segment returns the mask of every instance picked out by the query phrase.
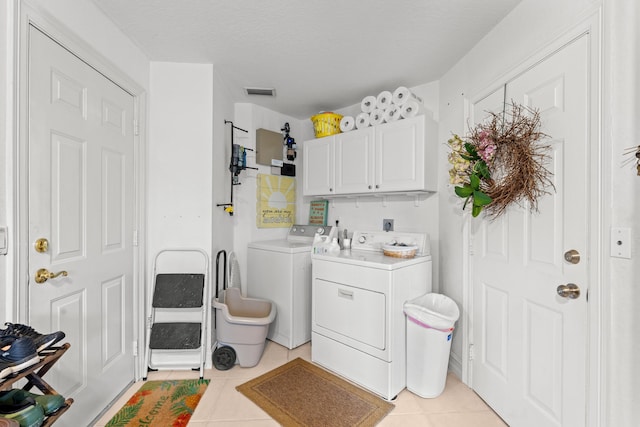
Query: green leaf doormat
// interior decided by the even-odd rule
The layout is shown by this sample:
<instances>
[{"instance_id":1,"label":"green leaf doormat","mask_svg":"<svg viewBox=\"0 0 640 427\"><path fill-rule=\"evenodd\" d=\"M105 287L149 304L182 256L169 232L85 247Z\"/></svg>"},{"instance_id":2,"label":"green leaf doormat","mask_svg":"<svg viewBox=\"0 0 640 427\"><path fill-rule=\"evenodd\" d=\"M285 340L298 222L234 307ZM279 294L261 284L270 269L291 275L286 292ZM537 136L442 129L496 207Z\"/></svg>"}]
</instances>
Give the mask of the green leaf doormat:
<instances>
[{"instance_id":1,"label":"green leaf doormat","mask_svg":"<svg viewBox=\"0 0 640 427\"><path fill-rule=\"evenodd\" d=\"M187 425L210 380L192 380L147 381L106 425L106 427L128 427L144 425L159 427L181 427Z\"/></svg>"}]
</instances>

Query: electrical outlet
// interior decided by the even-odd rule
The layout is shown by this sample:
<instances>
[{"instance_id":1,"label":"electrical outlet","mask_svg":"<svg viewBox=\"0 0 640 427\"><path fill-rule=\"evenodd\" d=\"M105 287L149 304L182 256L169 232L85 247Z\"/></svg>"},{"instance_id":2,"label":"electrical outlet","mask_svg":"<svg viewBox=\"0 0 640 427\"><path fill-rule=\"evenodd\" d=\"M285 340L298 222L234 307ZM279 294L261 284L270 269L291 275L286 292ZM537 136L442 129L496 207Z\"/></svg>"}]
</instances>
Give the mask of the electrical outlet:
<instances>
[{"instance_id":1,"label":"electrical outlet","mask_svg":"<svg viewBox=\"0 0 640 427\"><path fill-rule=\"evenodd\" d=\"M383 231L389 232L390 231L394 231L394 219L383 219Z\"/></svg>"}]
</instances>

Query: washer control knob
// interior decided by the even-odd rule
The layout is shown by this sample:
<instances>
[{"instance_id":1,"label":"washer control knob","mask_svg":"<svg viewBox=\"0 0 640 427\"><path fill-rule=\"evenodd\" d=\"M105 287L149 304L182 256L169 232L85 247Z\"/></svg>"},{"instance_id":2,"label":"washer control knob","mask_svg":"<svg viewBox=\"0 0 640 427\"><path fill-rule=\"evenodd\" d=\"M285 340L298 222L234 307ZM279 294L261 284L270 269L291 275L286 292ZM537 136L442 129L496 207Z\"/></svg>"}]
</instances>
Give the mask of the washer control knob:
<instances>
[{"instance_id":1,"label":"washer control knob","mask_svg":"<svg viewBox=\"0 0 640 427\"><path fill-rule=\"evenodd\" d=\"M324 234L324 230L325 232L324 228L320 227L317 229L317 233L321 235Z\"/></svg>"},{"instance_id":2,"label":"washer control knob","mask_svg":"<svg viewBox=\"0 0 640 427\"><path fill-rule=\"evenodd\" d=\"M366 241L366 237L365 235L361 235L358 239L359 243L364 244Z\"/></svg>"},{"instance_id":3,"label":"washer control knob","mask_svg":"<svg viewBox=\"0 0 640 427\"><path fill-rule=\"evenodd\" d=\"M297 230L297 228L296 227L292 227L292 232L296 232Z\"/></svg>"}]
</instances>

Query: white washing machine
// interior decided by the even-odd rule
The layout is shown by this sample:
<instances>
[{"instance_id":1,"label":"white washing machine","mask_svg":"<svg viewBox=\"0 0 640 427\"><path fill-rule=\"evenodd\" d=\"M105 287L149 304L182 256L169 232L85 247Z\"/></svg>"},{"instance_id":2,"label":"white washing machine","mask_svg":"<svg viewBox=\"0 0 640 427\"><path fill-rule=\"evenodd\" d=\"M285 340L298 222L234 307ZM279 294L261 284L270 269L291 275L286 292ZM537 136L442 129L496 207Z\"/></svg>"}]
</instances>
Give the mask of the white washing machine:
<instances>
[{"instance_id":1,"label":"white washing machine","mask_svg":"<svg viewBox=\"0 0 640 427\"><path fill-rule=\"evenodd\" d=\"M351 250L343 250L338 255L312 254L312 360L388 400L393 399L406 385L406 333L403 307L406 301L432 291L432 267L428 235L424 233L357 232L353 236ZM392 243L417 246L417 255L412 258L398 258L383 255L383 245Z\"/></svg>"},{"instance_id":2,"label":"white washing machine","mask_svg":"<svg viewBox=\"0 0 640 427\"><path fill-rule=\"evenodd\" d=\"M332 226L292 225L285 240L254 241L248 245L247 276L247 296L251 297L267 299L275 303L277 310L276 320L269 327L268 339L291 349L310 341L311 337L311 251L313 239L316 233L323 235L332 235Z\"/></svg>"}]
</instances>

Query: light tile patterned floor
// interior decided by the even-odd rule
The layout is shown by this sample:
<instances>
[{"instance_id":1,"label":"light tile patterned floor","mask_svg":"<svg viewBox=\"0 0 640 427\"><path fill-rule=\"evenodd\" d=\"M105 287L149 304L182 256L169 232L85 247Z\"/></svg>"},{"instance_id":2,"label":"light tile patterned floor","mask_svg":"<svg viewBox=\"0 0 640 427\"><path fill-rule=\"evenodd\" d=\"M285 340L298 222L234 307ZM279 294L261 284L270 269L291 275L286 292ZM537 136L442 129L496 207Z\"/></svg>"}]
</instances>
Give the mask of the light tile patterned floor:
<instances>
[{"instance_id":1,"label":"light tile patterned floor","mask_svg":"<svg viewBox=\"0 0 640 427\"><path fill-rule=\"evenodd\" d=\"M228 371L209 370L205 371L205 378L212 379L189 424L193 427L246 426L252 427L273 426L279 425L245 396L235 390L236 386L245 382L298 357L311 361L310 344L291 350L269 341L259 365L252 368L242 368L237 365ZM444 394L434 399L423 399L406 390L402 391L394 403L396 408L377 425L383 427L401 426L442 427L502 427L507 426L475 393L457 379L453 374L449 374ZM94 426L103 427L116 412L143 383L139 382L131 387ZM197 378L199 373L191 371L159 371L149 373L149 380Z\"/></svg>"}]
</instances>

